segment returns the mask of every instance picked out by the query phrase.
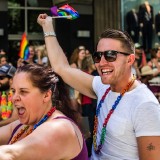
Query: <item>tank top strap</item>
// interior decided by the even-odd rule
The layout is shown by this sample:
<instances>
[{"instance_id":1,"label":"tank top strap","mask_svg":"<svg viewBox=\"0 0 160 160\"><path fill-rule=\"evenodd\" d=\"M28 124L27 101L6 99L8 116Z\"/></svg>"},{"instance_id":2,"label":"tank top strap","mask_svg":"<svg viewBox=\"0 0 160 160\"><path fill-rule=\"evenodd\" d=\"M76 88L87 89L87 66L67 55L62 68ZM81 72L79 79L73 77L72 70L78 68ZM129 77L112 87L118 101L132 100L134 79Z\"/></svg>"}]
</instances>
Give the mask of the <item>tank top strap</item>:
<instances>
[{"instance_id":1,"label":"tank top strap","mask_svg":"<svg viewBox=\"0 0 160 160\"><path fill-rule=\"evenodd\" d=\"M84 137L81 131L80 129L80 131L82 135L83 140L83 144L81 147L80 142L80 141L78 137L78 133L76 131L75 129L75 131L79 144L81 148L81 152L74 158L71 160L83 160L81 159L85 160L89 160L88 155L86 144L84 140ZM55 118L52 119L66 119L72 122L79 128L79 127L71 118L63 116L59 116Z\"/></svg>"},{"instance_id":2,"label":"tank top strap","mask_svg":"<svg viewBox=\"0 0 160 160\"><path fill-rule=\"evenodd\" d=\"M74 124L80 129L78 125L74 122L71 118L63 116L59 116L52 119L66 119L70 121ZM76 131L75 129L75 131L79 144L81 149L80 141L78 137L78 133ZM82 135L83 138L83 135L81 131L81 129L80 131Z\"/></svg>"},{"instance_id":3,"label":"tank top strap","mask_svg":"<svg viewBox=\"0 0 160 160\"><path fill-rule=\"evenodd\" d=\"M66 119L74 123L75 124L76 124L71 118L63 116L59 116L52 119Z\"/></svg>"},{"instance_id":4,"label":"tank top strap","mask_svg":"<svg viewBox=\"0 0 160 160\"><path fill-rule=\"evenodd\" d=\"M18 124L14 129L9 140L7 144L9 144L15 133L23 124Z\"/></svg>"}]
</instances>

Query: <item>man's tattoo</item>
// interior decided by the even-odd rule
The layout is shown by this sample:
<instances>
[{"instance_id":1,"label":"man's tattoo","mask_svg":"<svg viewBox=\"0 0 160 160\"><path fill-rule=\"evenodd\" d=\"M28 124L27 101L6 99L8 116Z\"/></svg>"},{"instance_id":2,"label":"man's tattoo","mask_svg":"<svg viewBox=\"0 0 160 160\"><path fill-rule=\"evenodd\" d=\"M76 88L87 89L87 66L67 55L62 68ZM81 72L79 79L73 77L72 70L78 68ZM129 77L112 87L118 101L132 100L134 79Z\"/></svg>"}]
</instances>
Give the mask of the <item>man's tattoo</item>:
<instances>
[{"instance_id":1,"label":"man's tattoo","mask_svg":"<svg viewBox=\"0 0 160 160\"><path fill-rule=\"evenodd\" d=\"M155 146L151 145L153 144L151 143L147 146L147 150L151 151L154 150L155 150Z\"/></svg>"}]
</instances>

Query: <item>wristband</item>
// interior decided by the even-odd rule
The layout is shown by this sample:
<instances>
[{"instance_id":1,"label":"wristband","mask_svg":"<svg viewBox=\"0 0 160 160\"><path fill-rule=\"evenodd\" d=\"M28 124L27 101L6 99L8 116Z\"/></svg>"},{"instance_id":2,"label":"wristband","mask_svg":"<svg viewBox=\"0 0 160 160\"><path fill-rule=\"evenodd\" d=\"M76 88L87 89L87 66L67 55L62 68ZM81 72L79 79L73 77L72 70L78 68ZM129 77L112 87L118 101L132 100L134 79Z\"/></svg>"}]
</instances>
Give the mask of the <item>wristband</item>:
<instances>
[{"instance_id":1,"label":"wristband","mask_svg":"<svg viewBox=\"0 0 160 160\"><path fill-rule=\"evenodd\" d=\"M44 37L52 36L56 37L56 36L55 32L44 32Z\"/></svg>"}]
</instances>

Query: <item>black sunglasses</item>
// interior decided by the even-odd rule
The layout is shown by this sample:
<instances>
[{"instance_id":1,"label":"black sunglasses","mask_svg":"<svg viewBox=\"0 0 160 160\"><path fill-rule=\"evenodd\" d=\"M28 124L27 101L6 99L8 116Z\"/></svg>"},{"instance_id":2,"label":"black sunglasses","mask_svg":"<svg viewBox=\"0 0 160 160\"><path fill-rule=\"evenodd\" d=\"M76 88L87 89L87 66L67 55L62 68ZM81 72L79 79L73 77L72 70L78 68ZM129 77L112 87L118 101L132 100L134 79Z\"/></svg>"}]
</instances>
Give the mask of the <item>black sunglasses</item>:
<instances>
[{"instance_id":1,"label":"black sunglasses","mask_svg":"<svg viewBox=\"0 0 160 160\"><path fill-rule=\"evenodd\" d=\"M115 61L117 57L118 52L120 54L127 55L131 55L129 53L121 52L112 50L108 50L103 52L96 51L98 52L94 52L93 57L92 55L94 63L99 63L101 59L102 55L104 55L106 61L111 62Z\"/></svg>"}]
</instances>

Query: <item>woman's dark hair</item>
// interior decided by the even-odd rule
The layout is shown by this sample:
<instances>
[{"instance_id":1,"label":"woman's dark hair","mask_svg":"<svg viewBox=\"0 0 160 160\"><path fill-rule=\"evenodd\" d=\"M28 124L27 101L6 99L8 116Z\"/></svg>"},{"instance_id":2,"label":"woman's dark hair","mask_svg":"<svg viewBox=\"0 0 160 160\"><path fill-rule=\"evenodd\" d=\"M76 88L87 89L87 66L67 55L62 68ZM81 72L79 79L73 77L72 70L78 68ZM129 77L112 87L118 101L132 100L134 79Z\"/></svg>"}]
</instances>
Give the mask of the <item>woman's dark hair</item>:
<instances>
[{"instance_id":1,"label":"woman's dark hair","mask_svg":"<svg viewBox=\"0 0 160 160\"><path fill-rule=\"evenodd\" d=\"M77 122L76 111L74 111L72 105L69 95L68 87L67 86L62 79L63 78L58 77L58 76L53 70L51 67L39 65L40 64L30 64L32 63L28 64L18 67L16 73L25 72L29 74L31 82L32 82L33 86L39 88L39 90L43 93L51 89L52 93L52 102L54 106L63 113L70 118Z\"/></svg>"},{"instance_id":2,"label":"woman's dark hair","mask_svg":"<svg viewBox=\"0 0 160 160\"><path fill-rule=\"evenodd\" d=\"M110 29L107 29L100 35L99 40L101 40L103 38L109 38L113 39L118 40L122 43L122 47L127 50L125 51L131 54L134 54L135 52L135 48L134 43L132 39L129 34L125 31L113 29L108 28Z\"/></svg>"}]
</instances>

